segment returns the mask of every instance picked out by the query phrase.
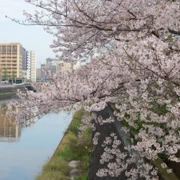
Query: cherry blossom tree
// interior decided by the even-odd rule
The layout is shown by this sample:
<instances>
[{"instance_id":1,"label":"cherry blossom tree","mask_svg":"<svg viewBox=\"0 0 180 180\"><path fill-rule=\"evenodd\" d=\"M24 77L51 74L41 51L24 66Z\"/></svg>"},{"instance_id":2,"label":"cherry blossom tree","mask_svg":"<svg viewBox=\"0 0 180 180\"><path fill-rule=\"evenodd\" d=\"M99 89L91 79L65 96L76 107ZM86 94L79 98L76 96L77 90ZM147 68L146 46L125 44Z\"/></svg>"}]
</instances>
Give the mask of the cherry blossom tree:
<instances>
[{"instance_id":1,"label":"cherry blossom tree","mask_svg":"<svg viewBox=\"0 0 180 180\"><path fill-rule=\"evenodd\" d=\"M180 160L176 155L180 148L180 136L179 132L180 124L180 104L179 100L180 96L180 23L180 2L177 0L105 0L24 0L28 3L37 7L37 11L32 14L24 12L26 19L25 21L12 20L20 24L27 25L38 25L43 26L46 31L54 36L54 40L51 46L61 59L71 61L87 59L91 59L91 62L80 69L66 75L59 73L52 76L52 82L37 85L38 93L29 92L18 94L24 99L23 103L16 103L15 106L22 107L21 116L28 116L33 114L39 116L52 112L56 112L68 107L78 108L83 106L88 111L101 111L108 105L114 110L114 114L124 126L122 130L133 135L133 144L130 148L139 153L141 157L149 161L157 159L158 156L163 153L167 155L169 160L179 162ZM104 143L105 151L105 155L102 155L102 162L110 161L107 168L98 172L97 175L102 177L107 175L118 176L130 163L135 161L133 155L129 157L117 150L118 154L114 154L120 143L114 134L106 138ZM128 179L137 179L141 177L148 179L157 179L157 170L149 164L142 162L138 162L144 165L140 168L134 168L126 172ZM117 156L116 161L112 163L107 157ZM112 149L107 148L110 144L115 148ZM13 108L14 104L9 104L9 108ZM96 135L95 143L99 142ZM118 171L112 172L112 167ZM124 167L119 165L123 163ZM89 126L94 127L88 123Z\"/></svg>"}]
</instances>

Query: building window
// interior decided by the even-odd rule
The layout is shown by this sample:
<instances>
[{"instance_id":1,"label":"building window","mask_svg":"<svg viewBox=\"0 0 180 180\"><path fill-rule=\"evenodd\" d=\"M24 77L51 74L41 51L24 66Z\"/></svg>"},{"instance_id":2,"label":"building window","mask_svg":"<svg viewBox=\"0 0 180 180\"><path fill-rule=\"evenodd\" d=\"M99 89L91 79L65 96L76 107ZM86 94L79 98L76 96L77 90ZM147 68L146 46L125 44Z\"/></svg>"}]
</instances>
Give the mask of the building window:
<instances>
[{"instance_id":1,"label":"building window","mask_svg":"<svg viewBox=\"0 0 180 180\"><path fill-rule=\"evenodd\" d=\"M17 53L17 46L13 45L12 48L12 53Z\"/></svg>"},{"instance_id":2,"label":"building window","mask_svg":"<svg viewBox=\"0 0 180 180\"><path fill-rule=\"evenodd\" d=\"M2 46L2 54L6 54L6 46Z\"/></svg>"},{"instance_id":3,"label":"building window","mask_svg":"<svg viewBox=\"0 0 180 180\"><path fill-rule=\"evenodd\" d=\"M11 54L11 46L7 46L7 54Z\"/></svg>"}]
</instances>

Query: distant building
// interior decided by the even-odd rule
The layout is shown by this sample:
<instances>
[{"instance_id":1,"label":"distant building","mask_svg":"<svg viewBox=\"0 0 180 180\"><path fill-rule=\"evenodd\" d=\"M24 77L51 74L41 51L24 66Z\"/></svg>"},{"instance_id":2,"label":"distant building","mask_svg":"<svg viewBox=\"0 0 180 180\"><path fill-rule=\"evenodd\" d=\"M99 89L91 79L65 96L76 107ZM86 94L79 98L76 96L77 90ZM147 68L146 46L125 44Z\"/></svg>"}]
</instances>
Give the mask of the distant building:
<instances>
[{"instance_id":1,"label":"distant building","mask_svg":"<svg viewBox=\"0 0 180 180\"><path fill-rule=\"evenodd\" d=\"M46 79L46 74L44 70L45 68L46 70L46 64L41 64L41 81L45 79Z\"/></svg>"},{"instance_id":2,"label":"distant building","mask_svg":"<svg viewBox=\"0 0 180 180\"><path fill-rule=\"evenodd\" d=\"M51 58L47 58L46 61L46 65L57 65L58 64L60 60L59 59Z\"/></svg>"},{"instance_id":3,"label":"distant building","mask_svg":"<svg viewBox=\"0 0 180 180\"><path fill-rule=\"evenodd\" d=\"M50 70L52 73L64 72L64 73L68 72L72 72L73 67L72 63L65 62L57 59L47 58L46 61L46 69Z\"/></svg>"},{"instance_id":4,"label":"distant building","mask_svg":"<svg viewBox=\"0 0 180 180\"><path fill-rule=\"evenodd\" d=\"M21 44L19 43L0 43L0 72L1 76L0 76L2 80L14 79L14 78L18 79L22 79L22 62L25 55L23 55L23 53L25 50Z\"/></svg>"},{"instance_id":5,"label":"distant building","mask_svg":"<svg viewBox=\"0 0 180 180\"><path fill-rule=\"evenodd\" d=\"M41 70L42 69L38 68L36 70L36 79L37 83L39 81L41 81Z\"/></svg>"},{"instance_id":6,"label":"distant building","mask_svg":"<svg viewBox=\"0 0 180 180\"><path fill-rule=\"evenodd\" d=\"M47 81L52 80L50 79L52 78L47 75L47 71L51 71L53 74L57 73L57 65L59 62L59 60L58 59L48 58L46 60L46 64L41 64L41 80L43 81Z\"/></svg>"},{"instance_id":7,"label":"distant building","mask_svg":"<svg viewBox=\"0 0 180 180\"><path fill-rule=\"evenodd\" d=\"M41 64L41 81L51 81L51 76L50 78L47 74L47 71L49 71L54 74L60 72L62 72L66 74L66 73L74 71L73 70L73 64L71 63L66 62L56 59L51 58L47 58L46 60L46 64ZM80 62L78 62L75 66L76 69L80 67Z\"/></svg>"},{"instance_id":8,"label":"distant building","mask_svg":"<svg viewBox=\"0 0 180 180\"><path fill-rule=\"evenodd\" d=\"M53 73L57 73L57 65L59 64L59 60L57 59L47 58L46 61L46 68L52 72Z\"/></svg>"}]
</instances>

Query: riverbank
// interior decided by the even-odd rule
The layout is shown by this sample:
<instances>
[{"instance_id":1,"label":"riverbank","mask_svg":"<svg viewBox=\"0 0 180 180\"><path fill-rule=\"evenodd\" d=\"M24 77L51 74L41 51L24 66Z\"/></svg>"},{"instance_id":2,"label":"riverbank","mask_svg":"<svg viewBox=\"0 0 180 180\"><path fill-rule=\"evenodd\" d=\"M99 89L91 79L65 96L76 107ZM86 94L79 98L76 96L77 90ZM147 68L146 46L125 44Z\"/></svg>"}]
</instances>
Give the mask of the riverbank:
<instances>
[{"instance_id":1,"label":"riverbank","mask_svg":"<svg viewBox=\"0 0 180 180\"><path fill-rule=\"evenodd\" d=\"M84 114L84 110L82 109L75 113L71 122L65 133L65 134L61 141L52 157L49 161L43 168L41 175L40 175L35 179L38 180L54 180L52 179L59 180L66 180L70 179L81 180L87 180L88 178L88 169L90 164L89 161L92 151L93 147L92 142L92 133L90 129L89 129L84 133L81 141L79 141L78 136L79 131L77 127L80 125L82 119ZM75 164L76 165L71 165L71 164Z\"/></svg>"},{"instance_id":2,"label":"riverbank","mask_svg":"<svg viewBox=\"0 0 180 180\"><path fill-rule=\"evenodd\" d=\"M50 161L43 167L42 175L38 176L36 180L54 180L52 179L59 180L66 180L70 179L77 180L100 180L101 178L96 175L97 171L102 168L103 168L108 164L101 164L100 162L101 156L104 152L103 143L106 137L107 137L113 132L117 134L120 128L116 125L117 121L110 123L102 125L96 125L96 129L93 133L100 132L98 143L95 147L92 144L92 134L89 128L83 135L83 139L81 143L78 138L78 132L79 132L78 128L81 122L84 112L85 111L81 110L76 112L64 136ZM158 168L159 172L160 180L179 180L174 173L167 173L167 168L162 168L161 165L163 162L159 157L153 164ZM103 177L103 180L107 180L111 179L115 180L121 178L119 179L126 180L127 178L122 172L121 176L115 177L111 177L108 175L105 177ZM110 115L108 109L104 109L106 110L96 114L103 116L101 117L108 118ZM122 152L126 151L124 148L123 143L121 143L120 148ZM125 141L120 134L118 138L121 142ZM74 167L70 166L71 163L77 163ZM74 173L73 177L71 172L75 172Z\"/></svg>"},{"instance_id":3,"label":"riverbank","mask_svg":"<svg viewBox=\"0 0 180 180\"><path fill-rule=\"evenodd\" d=\"M0 101L5 101L11 99L18 99L19 97L17 95L18 90L23 91L25 91L25 86L23 85L4 85L2 86L1 84L0 89Z\"/></svg>"}]
</instances>

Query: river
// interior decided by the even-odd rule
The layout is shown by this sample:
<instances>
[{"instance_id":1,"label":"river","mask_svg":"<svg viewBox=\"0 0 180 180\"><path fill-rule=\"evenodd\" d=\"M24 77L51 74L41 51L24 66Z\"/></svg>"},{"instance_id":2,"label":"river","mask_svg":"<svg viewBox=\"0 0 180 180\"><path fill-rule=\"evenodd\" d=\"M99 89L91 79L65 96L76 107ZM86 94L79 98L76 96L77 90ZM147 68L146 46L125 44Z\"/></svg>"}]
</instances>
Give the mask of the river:
<instances>
[{"instance_id":1,"label":"river","mask_svg":"<svg viewBox=\"0 0 180 180\"><path fill-rule=\"evenodd\" d=\"M34 124L28 127L22 127L9 124L7 118L2 116L0 118L0 176L0 180L34 180L41 171L43 166L51 157L56 149L66 130L72 118L73 113L61 112L57 114L49 114L43 117Z\"/></svg>"}]
</instances>

